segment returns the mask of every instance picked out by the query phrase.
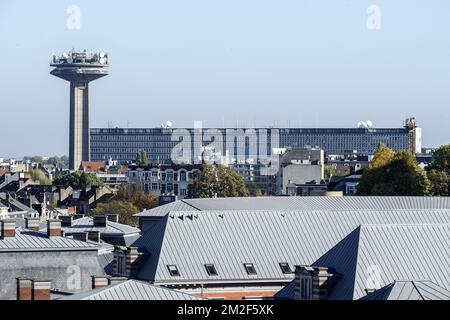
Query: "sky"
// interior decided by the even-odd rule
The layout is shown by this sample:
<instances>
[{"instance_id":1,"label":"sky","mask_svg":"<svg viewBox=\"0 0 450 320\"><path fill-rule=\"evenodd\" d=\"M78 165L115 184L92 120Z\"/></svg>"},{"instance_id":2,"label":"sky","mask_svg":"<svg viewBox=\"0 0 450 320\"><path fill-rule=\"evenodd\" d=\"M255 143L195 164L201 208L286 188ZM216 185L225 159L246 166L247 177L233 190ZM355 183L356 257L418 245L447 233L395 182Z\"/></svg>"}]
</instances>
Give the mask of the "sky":
<instances>
[{"instance_id":1,"label":"sky","mask_svg":"<svg viewBox=\"0 0 450 320\"><path fill-rule=\"evenodd\" d=\"M433 147L450 142L450 40L450 0L370 0L194 0L134 1L42 0L38 1L0 0L0 157L20 157L26 155L60 155L68 153L69 84L49 74L51 53L61 54L72 49L109 52L110 75L90 84L91 127L155 127L170 119L176 127L192 127L195 120L202 120L204 127L240 126L355 127L358 121L370 119L377 127L401 127L406 117L415 116L423 132L424 146ZM73 5L80 9L79 26L73 23L74 11L68 11ZM376 13L367 9L374 5L377 9Z\"/></svg>"}]
</instances>

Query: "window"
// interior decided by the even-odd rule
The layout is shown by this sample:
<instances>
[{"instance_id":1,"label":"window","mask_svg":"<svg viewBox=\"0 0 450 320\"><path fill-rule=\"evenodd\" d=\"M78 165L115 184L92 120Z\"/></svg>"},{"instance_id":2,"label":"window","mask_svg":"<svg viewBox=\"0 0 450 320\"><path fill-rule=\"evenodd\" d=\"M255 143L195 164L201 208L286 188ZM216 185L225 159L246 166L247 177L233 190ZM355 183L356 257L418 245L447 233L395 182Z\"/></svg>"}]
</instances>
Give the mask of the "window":
<instances>
[{"instance_id":1,"label":"window","mask_svg":"<svg viewBox=\"0 0 450 320\"><path fill-rule=\"evenodd\" d=\"M301 281L301 299L304 300L310 300L311 298L312 286L312 282L310 278L302 278Z\"/></svg>"},{"instance_id":2,"label":"window","mask_svg":"<svg viewBox=\"0 0 450 320\"><path fill-rule=\"evenodd\" d=\"M248 275L256 275L257 273L255 268L253 264L251 263L245 263L244 266Z\"/></svg>"},{"instance_id":3,"label":"window","mask_svg":"<svg viewBox=\"0 0 450 320\"><path fill-rule=\"evenodd\" d=\"M217 276L218 274L214 265L212 264L205 264L205 267L207 272L209 276Z\"/></svg>"},{"instance_id":4,"label":"window","mask_svg":"<svg viewBox=\"0 0 450 320\"><path fill-rule=\"evenodd\" d=\"M117 258L117 274L121 275L125 275L126 267L125 259L123 255L118 255Z\"/></svg>"},{"instance_id":5,"label":"window","mask_svg":"<svg viewBox=\"0 0 450 320\"><path fill-rule=\"evenodd\" d=\"M291 274L292 272L292 271L288 263L279 263L281 269L284 275L285 274Z\"/></svg>"},{"instance_id":6,"label":"window","mask_svg":"<svg viewBox=\"0 0 450 320\"><path fill-rule=\"evenodd\" d=\"M169 271L169 272L171 276L180 276L180 274L176 265L169 265L167 266Z\"/></svg>"}]
</instances>

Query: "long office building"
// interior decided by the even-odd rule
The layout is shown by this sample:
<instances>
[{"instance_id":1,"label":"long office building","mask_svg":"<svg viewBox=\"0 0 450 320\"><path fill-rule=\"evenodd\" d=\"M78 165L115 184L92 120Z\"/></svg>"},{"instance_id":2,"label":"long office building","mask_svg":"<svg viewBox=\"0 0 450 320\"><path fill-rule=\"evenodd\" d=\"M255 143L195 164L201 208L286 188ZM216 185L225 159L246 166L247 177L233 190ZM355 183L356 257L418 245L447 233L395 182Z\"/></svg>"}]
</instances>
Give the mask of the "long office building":
<instances>
[{"instance_id":1,"label":"long office building","mask_svg":"<svg viewBox=\"0 0 450 320\"><path fill-rule=\"evenodd\" d=\"M259 155L270 154L274 148L296 148L315 147L323 149L327 155L344 155L354 153L362 155L372 155L379 145L383 144L395 151L408 150L414 153L420 153L421 147L421 131L409 118L404 127L394 128L373 128L369 127L349 128L317 128L313 129L301 128L287 128L211 129L206 128L196 129L191 128L179 129L165 127L157 128L91 128L91 161L104 161L111 158L123 163L134 161L139 150L145 150L149 157L150 162L154 164L163 163L170 163L173 149L183 141L187 142L191 149L187 162L195 160L195 146L205 146L210 145L212 140L221 140L223 146L221 150L214 150L224 155L229 153L232 160L242 156L246 159L256 152Z\"/></svg>"}]
</instances>

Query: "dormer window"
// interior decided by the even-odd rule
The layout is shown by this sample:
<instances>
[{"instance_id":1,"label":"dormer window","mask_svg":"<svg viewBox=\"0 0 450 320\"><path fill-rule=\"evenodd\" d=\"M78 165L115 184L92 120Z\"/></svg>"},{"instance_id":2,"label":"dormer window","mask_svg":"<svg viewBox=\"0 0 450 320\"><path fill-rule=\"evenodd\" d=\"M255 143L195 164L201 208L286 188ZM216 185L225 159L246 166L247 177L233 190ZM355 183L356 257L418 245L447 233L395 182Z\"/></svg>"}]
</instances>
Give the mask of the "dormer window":
<instances>
[{"instance_id":1,"label":"dormer window","mask_svg":"<svg viewBox=\"0 0 450 320\"><path fill-rule=\"evenodd\" d=\"M283 263L279 263L279 265L281 269L283 274L291 274L293 273L288 263L284 262Z\"/></svg>"},{"instance_id":2,"label":"dormer window","mask_svg":"<svg viewBox=\"0 0 450 320\"><path fill-rule=\"evenodd\" d=\"M205 267L207 272L209 276L217 276L218 274L216 269L214 265L212 264L205 264Z\"/></svg>"},{"instance_id":3,"label":"dormer window","mask_svg":"<svg viewBox=\"0 0 450 320\"><path fill-rule=\"evenodd\" d=\"M176 265L168 265L167 267L171 276L180 276L179 270L178 269Z\"/></svg>"},{"instance_id":4,"label":"dormer window","mask_svg":"<svg viewBox=\"0 0 450 320\"><path fill-rule=\"evenodd\" d=\"M253 264L251 263L245 263L244 266L248 275L257 275L257 273L255 268Z\"/></svg>"}]
</instances>

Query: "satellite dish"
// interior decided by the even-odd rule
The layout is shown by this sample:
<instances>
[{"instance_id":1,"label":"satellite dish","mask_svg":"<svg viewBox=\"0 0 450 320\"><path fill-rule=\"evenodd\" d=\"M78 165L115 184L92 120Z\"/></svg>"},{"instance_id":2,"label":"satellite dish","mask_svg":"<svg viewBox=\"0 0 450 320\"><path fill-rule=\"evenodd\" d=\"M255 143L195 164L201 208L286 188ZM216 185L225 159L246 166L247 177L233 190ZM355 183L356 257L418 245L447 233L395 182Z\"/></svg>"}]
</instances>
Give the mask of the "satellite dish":
<instances>
[{"instance_id":1,"label":"satellite dish","mask_svg":"<svg viewBox=\"0 0 450 320\"><path fill-rule=\"evenodd\" d=\"M65 59L69 58L68 54L67 53L63 53L62 55L64 59L65 57Z\"/></svg>"},{"instance_id":2,"label":"satellite dish","mask_svg":"<svg viewBox=\"0 0 450 320\"><path fill-rule=\"evenodd\" d=\"M372 128L373 126L373 122L371 120L367 120L366 123L368 127Z\"/></svg>"},{"instance_id":3,"label":"satellite dish","mask_svg":"<svg viewBox=\"0 0 450 320\"><path fill-rule=\"evenodd\" d=\"M171 128L173 124L172 123L172 122L168 120L169 121L165 121L167 122L165 123L167 128Z\"/></svg>"},{"instance_id":4,"label":"satellite dish","mask_svg":"<svg viewBox=\"0 0 450 320\"><path fill-rule=\"evenodd\" d=\"M363 128L363 125L361 121L357 123L357 127L359 128Z\"/></svg>"},{"instance_id":5,"label":"satellite dish","mask_svg":"<svg viewBox=\"0 0 450 320\"><path fill-rule=\"evenodd\" d=\"M104 58L100 58L99 62L101 63L99 64L106 64L106 59Z\"/></svg>"},{"instance_id":6,"label":"satellite dish","mask_svg":"<svg viewBox=\"0 0 450 320\"><path fill-rule=\"evenodd\" d=\"M101 57L99 58L105 58L106 55L105 52L101 52L99 56Z\"/></svg>"}]
</instances>

